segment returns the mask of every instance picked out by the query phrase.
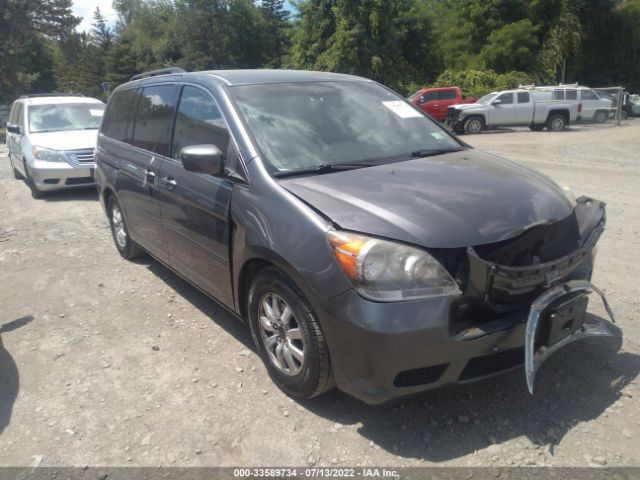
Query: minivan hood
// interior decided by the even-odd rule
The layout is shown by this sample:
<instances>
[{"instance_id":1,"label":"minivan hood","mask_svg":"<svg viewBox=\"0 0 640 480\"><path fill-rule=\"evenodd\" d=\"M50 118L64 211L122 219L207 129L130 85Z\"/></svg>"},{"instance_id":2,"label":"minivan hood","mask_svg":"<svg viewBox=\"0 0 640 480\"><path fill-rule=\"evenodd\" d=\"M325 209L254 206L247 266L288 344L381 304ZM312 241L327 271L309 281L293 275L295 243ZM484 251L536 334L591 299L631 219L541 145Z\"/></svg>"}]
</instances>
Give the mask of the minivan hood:
<instances>
[{"instance_id":1,"label":"minivan hood","mask_svg":"<svg viewBox=\"0 0 640 480\"><path fill-rule=\"evenodd\" d=\"M29 133L29 140L32 146L38 146L55 150L71 150L87 148L95 148L97 140L98 129L82 130L62 131L35 133Z\"/></svg>"},{"instance_id":2,"label":"minivan hood","mask_svg":"<svg viewBox=\"0 0 640 480\"><path fill-rule=\"evenodd\" d=\"M333 221L339 228L403 241L432 248L450 248L486 244L514 237L534 225L556 221L567 217L573 210L572 204L558 186L547 177L508 160L488 153L470 149L460 152L359 169L320 175L281 179L281 185Z\"/></svg>"}]
</instances>

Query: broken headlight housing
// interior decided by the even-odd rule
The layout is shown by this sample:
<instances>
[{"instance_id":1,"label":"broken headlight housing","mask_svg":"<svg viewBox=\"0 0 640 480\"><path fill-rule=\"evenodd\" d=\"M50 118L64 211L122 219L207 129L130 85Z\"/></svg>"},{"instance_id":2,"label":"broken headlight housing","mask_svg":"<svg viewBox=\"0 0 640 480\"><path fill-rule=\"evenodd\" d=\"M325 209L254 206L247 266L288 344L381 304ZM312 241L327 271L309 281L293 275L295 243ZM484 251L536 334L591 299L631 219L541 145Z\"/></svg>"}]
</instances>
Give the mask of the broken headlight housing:
<instances>
[{"instance_id":1,"label":"broken headlight housing","mask_svg":"<svg viewBox=\"0 0 640 480\"><path fill-rule=\"evenodd\" d=\"M386 302L420 299L461 294L457 283L440 263L424 250L400 243L345 232L329 231L328 240L337 261L356 289L361 295L372 300Z\"/></svg>"}]
</instances>

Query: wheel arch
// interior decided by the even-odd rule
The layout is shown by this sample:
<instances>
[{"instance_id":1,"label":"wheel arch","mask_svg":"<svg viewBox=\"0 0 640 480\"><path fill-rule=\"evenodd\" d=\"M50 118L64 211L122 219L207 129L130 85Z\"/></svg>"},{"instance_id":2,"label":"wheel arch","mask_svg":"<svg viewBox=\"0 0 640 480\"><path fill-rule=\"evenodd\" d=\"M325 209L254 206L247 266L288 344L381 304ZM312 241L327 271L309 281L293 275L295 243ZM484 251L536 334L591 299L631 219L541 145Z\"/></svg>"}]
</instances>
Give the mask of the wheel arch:
<instances>
[{"instance_id":1,"label":"wheel arch","mask_svg":"<svg viewBox=\"0 0 640 480\"><path fill-rule=\"evenodd\" d=\"M552 116L557 115L562 115L565 119L566 125L570 125L570 115L569 110L565 109L552 109L554 110L550 110L547 116L547 122Z\"/></svg>"}]
</instances>

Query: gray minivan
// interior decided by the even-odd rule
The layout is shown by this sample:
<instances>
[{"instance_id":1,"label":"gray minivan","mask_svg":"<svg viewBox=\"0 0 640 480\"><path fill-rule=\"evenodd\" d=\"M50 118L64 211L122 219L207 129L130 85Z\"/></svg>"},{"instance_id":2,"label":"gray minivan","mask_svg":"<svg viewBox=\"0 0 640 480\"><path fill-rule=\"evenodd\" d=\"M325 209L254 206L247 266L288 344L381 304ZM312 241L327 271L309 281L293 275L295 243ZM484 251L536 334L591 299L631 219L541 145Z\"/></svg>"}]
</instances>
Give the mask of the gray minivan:
<instances>
[{"instance_id":1,"label":"gray minivan","mask_svg":"<svg viewBox=\"0 0 640 480\"><path fill-rule=\"evenodd\" d=\"M469 382L525 365L526 380L532 392L535 372L548 355L563 345L588 335L616 335L620 332L603 318L585 315L589 293L603 294L590 283L596 243L605 226L605 205L588 197L575 198L548 178L511 161L472 149L395 93L374 81L348 75L288 70L254 70L187 72L175 68L141 74L112 92L98 136L96 183L120 255L128 259L147 252L249 323L256 348L276 385L292 396L309 399L335 386L371 404L453 383Z\"/></svg>"}]
</instances>

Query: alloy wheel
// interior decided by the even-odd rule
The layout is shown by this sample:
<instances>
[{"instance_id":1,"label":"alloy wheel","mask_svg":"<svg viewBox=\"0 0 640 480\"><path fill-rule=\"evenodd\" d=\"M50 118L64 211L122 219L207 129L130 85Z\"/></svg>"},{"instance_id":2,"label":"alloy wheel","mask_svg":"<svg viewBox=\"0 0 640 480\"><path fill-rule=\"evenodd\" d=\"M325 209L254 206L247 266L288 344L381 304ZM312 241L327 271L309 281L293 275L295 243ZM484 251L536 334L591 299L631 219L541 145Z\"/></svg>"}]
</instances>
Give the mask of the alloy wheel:
<instances>
[{"instance_id":1,"label":"alloy wheel","mask_svg":"<svg viewBox=\"0 0 640 480\"><path fill-rule=\"evenodd\" d=\"M293 376L300 372L304 363L305 351L305 343L301 328L295 317L292 309L284 299L278 294L272 292L263 295L258 306L258 322L262 341L272 364L280 371L286 375Z\"/></svg>"},{"instance_id":2,"label":"alloy wheel","mask_svg":"<svg viewBox=\"0 0 640 480\"><path fill-rule=\"evenodd\" d=\"M124 222L122 213L119 206L115 203L112 207L112 222L114 235L117 243L119 247L123 249L126 248L127 242L127 235L126 228Z\"/></svg>"}]
</instances>

